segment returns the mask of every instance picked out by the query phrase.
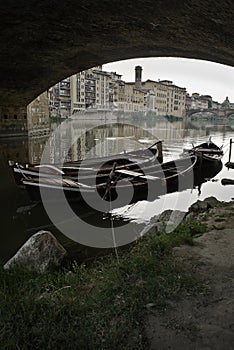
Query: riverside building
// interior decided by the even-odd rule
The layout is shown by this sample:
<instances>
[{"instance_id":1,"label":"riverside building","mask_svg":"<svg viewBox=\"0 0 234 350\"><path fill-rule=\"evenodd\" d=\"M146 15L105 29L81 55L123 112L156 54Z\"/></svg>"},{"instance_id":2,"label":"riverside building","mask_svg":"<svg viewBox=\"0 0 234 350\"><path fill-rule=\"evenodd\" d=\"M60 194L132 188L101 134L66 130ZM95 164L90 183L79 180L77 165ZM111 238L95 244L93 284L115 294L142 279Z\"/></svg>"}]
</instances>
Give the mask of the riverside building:
<instances>
[{"instance_id":1,"label":"riverside building","mask_svg":"<svg viewBox=\"0 0 234 350\"><path fill-rule=\"evenodd\" d=\"M114 93L114 89L116 82L121 80L121 75L111 72L106 72L102 71L102 66L99 66L92 68L73 75L61 81L49 89L50 97L50 116L57 116L66 117L86 110L108 110L113 108Z\"/></svg>"},{"instance_id":2,"label":"riverside building","mask_svg":"<svg viewBox=\"0 0 234 350\"><path fill-rule=\"evenodd\" d=\"M178 86L174 85L172 81L167 80L157 81L152 80L142 81L142 66L135 66L135 82L127 82L121 81L115 88L114 100L118 110L121 110L125 112L153 112L157 116L173 115L174 116L183 117L185 113L186 93L186 89Z\"/></svg>"}]
</instances>

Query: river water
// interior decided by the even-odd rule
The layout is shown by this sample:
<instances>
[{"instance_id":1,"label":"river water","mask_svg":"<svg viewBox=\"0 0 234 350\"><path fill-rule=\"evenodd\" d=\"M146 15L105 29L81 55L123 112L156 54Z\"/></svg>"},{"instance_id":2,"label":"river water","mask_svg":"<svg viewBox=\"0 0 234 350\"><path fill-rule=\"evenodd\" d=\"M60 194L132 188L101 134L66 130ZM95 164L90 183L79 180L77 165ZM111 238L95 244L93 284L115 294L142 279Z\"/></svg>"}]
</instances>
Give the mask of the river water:
<instances>
[{"instance_id":1,"label":"river water","mask_svg":"<svg viewBox=\"0 0 234 350\"><path fill-rule=\"evenodd\" d=\"M222 178L229 178L234 179L234 170L228 170L224 164L228 161L229 151L229 140L234 138L234 124L218 125L210 121L178 121L170 122L165 118L147 120L143 119L110 121L96 120L66 120L61 125L51 124L51 137L0 139L1 216L0 259L5 263L30 236L42 228L51 231L67 249L71 258L83 259L97 254L100 250L98 244L89 239L85 245L85 239L77 239L73 240L71 235L66 235L66 229L77 215L87 227L80 228L85 231L85 235L93 237L92 228L102 227L109 235L113 234L113 227L127 226L128 232L133 232L130 241L142 234L155 217L167 209L186 211L191 204L198 200L211 196L223 201L229 201L234 198L234 186L224 186L220 183ZM73 207L73 216L65 220L62 227L65 228L65 234L48 215L42 204L36 204L31 202L26 192L15 185L8 163L9 159L19 162L39 163L42 157L44 161L52 163L62 161L60 159L73 160L104 156L111 156L126 151L148 147L158 139L163 140L163 153L164 161L176 159L180 156L184 148L189 148L193 144L198 144L207 140L211 136L213 142L220 146L223 145L224 155L222 162L223 166L204 175L202 180L189 188L159 196L153 200L142 200L105 212L95 210L82 204L78 204ZM54 206L58 212L62 213L62 207L57 202ZM116 245L126 244L125 239ZM233 148L232 160L234 160L234 146ZM79 231L79 224L75 223Z\"/></svg>"}]
</instances>

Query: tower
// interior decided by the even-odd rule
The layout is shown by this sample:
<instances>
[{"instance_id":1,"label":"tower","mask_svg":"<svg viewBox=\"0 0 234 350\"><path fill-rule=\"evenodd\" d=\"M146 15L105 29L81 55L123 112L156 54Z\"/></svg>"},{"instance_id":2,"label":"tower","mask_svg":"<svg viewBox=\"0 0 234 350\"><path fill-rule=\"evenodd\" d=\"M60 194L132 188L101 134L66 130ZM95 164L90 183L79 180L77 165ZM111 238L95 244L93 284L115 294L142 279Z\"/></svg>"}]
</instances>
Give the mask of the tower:
<instances>
[{"instance_id":1,"label":"tower","mask_svg":"<svg viewBox=\"0 0 234 350\"><path fill-rule=\"evenodd\" d=\"M135 69L135 88L139 89L141 88L142 78L142 67L140 66L136 66Z\"/></svg>"}]
</instances>

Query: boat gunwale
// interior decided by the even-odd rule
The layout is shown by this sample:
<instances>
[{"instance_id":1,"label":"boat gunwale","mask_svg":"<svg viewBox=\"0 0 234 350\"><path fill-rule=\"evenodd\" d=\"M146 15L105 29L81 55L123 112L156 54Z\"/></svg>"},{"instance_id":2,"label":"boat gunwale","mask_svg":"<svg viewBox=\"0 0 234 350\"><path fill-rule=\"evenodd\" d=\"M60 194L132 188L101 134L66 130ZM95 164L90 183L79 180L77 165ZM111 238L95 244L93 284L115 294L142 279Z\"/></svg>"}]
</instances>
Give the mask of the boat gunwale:
<instances>
[{"instance_id":1,"label":"boat gunwale","mask_svg":"<svg viewBox=\"0 0 234 350\"><path fill-rule=\"evenodd\" d=\"M155 177L155 179L144 179L145 173L135 173L138 175L134 182L134 177L130 176L121 179L121 181L126 181L126 184L121 183L120 187L125 188L131 186L143 186L147 185L147 181L151 181L155 182L162 181L166 181L176 177L178 177L191 170L195 166L197 161L197 157L193 155L185 158L181 158L163 163L164 167L167 165L174 163L176 166L176 162L180 162L193 159L190 166L185 168L184 170L165 177ZM64 187L63 183L66 179L61 178L61 185L56 185L54 184L50 185L42 182L47 178L43 178L37 177L39 178L35 178L23 179L22 181L24 185L31 185L37 187L43 187L63 190L76 191L81 193L84 191L90 192L106 188L106 182L91 186L74 181L74 187L66 185ZM170 168L164 168L166 169L161 168L161 172L164 174L165 171L169 172L173 169L177 169L175 166ZM133 180L130 185L128 182ZM161 164L158 164L157 167L161 166ZM54 178L54 180L58 180L58 178ZM53 180L53 177L48 179ZM145 176L150 175L149 173Z\"/></svg>"}]
</instances>

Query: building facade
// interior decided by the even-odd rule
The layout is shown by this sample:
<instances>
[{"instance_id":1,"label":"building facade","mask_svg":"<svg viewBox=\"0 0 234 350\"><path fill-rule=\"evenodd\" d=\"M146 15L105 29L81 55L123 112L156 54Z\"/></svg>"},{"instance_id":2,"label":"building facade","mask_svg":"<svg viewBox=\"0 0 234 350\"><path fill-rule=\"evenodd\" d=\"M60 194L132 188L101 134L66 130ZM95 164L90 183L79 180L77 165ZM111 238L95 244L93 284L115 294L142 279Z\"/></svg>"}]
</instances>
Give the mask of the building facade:
<instances>
[{"instance_id":1,"label":"building facade","mask_svg":"<svg viewBox=\"0 0 234 350\"><path fill-rule=\"evenodd\" d=\"M144 103L145 96L145 92L141 89L139 89L135 87L135 83L128 83L121 81L116 84L115 83L114 92L114 102L115 110L117 110L123 112L141 112L145 110L145 101Z\"/></svg>"},{"instance_id":2,"label":"building facade","mask_svg":"<svg viewBox=\"0 0 234 350\"><path fill-rule=\"evenodd\" d=\"M178 86L174 85L172 81L166 80L159 81L147 80L146 82L142 83L142 87L149 91L153 91L155 98L155 109L158 115L171 115L181 117L185 114L186 94L186 89Z\"/></svg>"},{"instance_id":3,"label":"building facade","mask_svg":"<svg viewBox=\"0 0 234 350\"><path fill-rule=\"evenodd\" d=\"M49 89L50 99L50 116L57 116L66 117L87 109L98 110L102 109L107 110L113 108L114 94L115 83L121 80L121 75L111 72L106 72L102 71L102 66L98 66L76 74L61 81Z\"/></svg>"},{"instance_id":4,"label":"building facade","mask_svg":"<svg viewBox=\"0 0 234 350\"><path fill-rule=\"evenodd\" d=\"M142 66L135 66L135 82L126 82L122 80L120 75L115 72L108 72L102 71L102 67L98 66L76 74L58 83L49 90L50 96L50 115L65 117L88 109L93 110L113 110L123 112L145 112L152 111L157 115L172 115L181 117L185 114L186 93L186 89L177 86L168 80L158 81L148 80L142 83Z\"/></svg>"},{"instance_id":5,"label":"building facade","mask_svg":"<svg viewBox=\"0 0 234 350\"><path fill-rule=\"evenodd\" d=\"M212 101L212 97L208 95L201 95L198 93L193 93L191 97L191 109L209 109L213 108Z\"/></svg>"},{"instance_id":6,"label":"building facade","mask_svg":"<svg viewBox=\"0 0 234 350\"><path fill-rule=\"evenodd\" d=\"M153 111L155 115L163 116L170 115L182 117L185 113L186 95L186 89L176 86L169 80L159 81L148 80L144 82L142 80L142 66L135 66L135 82L128 82L120 81L115 87L114 101L117 107L117 109L126 112L146 112Z\"/></svg>"}]
</instances>

